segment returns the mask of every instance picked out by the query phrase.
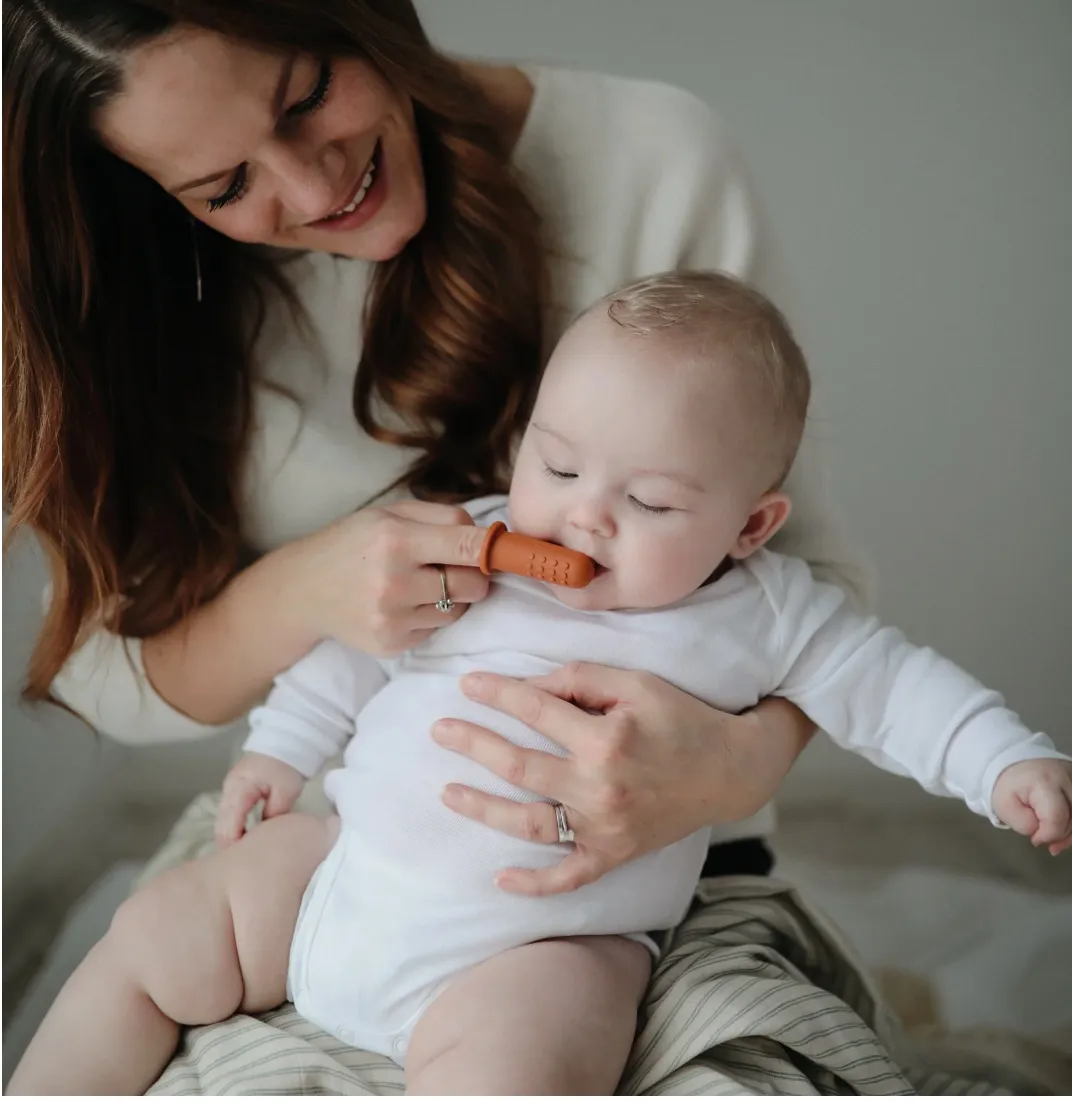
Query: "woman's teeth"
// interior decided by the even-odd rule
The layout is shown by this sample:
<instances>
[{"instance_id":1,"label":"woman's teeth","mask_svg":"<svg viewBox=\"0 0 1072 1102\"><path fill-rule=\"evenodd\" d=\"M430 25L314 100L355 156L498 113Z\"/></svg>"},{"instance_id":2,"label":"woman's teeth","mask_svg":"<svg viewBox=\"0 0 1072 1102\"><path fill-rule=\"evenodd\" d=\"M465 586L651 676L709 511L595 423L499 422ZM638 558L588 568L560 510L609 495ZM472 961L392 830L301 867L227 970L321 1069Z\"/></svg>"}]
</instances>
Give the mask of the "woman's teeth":
<instances>
[{"instance_id":1,"label":"woman's teeth","mask_svg":"<svg viewBox=\"0 0 1072 1102\"><path fill-rule=\"evenodd\" d=\"M368 192L374 179L375 167L375 162L371 160L363 178L359 189L350 203L329 215L325 220L331 220L343 217L354 212L364 199Z\"/></svg>"}]
</instances>

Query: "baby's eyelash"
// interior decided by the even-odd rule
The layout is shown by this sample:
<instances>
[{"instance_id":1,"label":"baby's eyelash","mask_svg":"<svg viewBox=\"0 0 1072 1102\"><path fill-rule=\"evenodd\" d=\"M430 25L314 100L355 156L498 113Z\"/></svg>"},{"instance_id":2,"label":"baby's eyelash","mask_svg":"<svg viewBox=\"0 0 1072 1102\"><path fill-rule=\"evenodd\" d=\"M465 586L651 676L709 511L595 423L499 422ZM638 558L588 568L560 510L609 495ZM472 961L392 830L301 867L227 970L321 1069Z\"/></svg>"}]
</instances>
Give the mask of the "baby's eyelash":
<instances>
[{"instance_id":1,"label":"baby's eyelash","mask_svg":"<svg viewBox=\"0 0 1072 1102\"><path fill-rule=\"evenodd\" d=\"M329 61L325 60L321 63L319 78L313 90L307 97L288 109L286 117L297 118L310 114L324 105L334 76L334 71ZM228 189L220 196L207 200L206 204L210 212L214 212L242 198L246 190L248 179L247 167L243 164L238 169Z\"/></svg>"},{"instance_id":2,"label":"baby's eyelash","mask_svg":"<svg viewBox=\"0 0 1072 1102\"><path fill-rule=\"evenodd\" d=\"M545 463L544 466L545 472L549 475L556 478L565 480L570 479L575 479L578 475L575 473L558 470L551 467Z\"/></svg>"},{"instance_id":3,"label":"baby's eyelash","mask_svg":"<svg viewBox=\"0 0 1072 1102\"><path fill-rule=\"evenodd\" d=\"M668 507L659 507L649 505L630 495L629 501L643 511L655 515L659 515L667 513L672 510Z\"/></svg>"}]
</instances>

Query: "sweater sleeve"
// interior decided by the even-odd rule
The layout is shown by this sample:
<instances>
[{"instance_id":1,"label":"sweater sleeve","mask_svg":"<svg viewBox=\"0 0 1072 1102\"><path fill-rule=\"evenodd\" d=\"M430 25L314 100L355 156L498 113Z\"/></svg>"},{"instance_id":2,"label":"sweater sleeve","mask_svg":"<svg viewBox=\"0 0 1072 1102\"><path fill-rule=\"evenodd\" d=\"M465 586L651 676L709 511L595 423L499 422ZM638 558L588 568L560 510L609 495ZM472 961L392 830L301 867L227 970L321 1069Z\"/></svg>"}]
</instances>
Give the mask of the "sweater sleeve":
<instances>
[{"instance_id":1,"label":"sweater sleeve","mask_svg":"<svg viewBox=\"0 0 1072 1102\"><path fill-rule=\"evenodd\" d=\"M676 245L675 267L724 270L752 282L792 319L792 297L776 241L739 156L716 113L694 95L675 89L662 92L669 98L661 109L676 116L675 152L657 186L652 206L656 223L669 228ZM790 519L771 543L771 549L806 560L818 579L835 583L848 592L859 607L870 607L874 598L875 582L873 566L848 537L829 490L826 457L814 425L822 423L821 396L814 385L810 422L785 488L794 503Z\"/></svg>"},{"instance_id":2,"label":"sweater sleeve","mask_svg":"<svg viewBox=\"0 0 1072 1102\"><path fill-rule=\"evenodd\" d=\"M295 768L307 778L314 776L331 757L341 751L354 732L356 717L366 703L387 681L385 670L376 659L331 640L326 640L293 666L276 677L273 687L264 705L253 710L250 715L250 733L242 749L271 756Z\"/></svg>"},{"instance_id":3,"label":"sweater sleeve","mask_svg":"<svg viewBox=\"0 0 1072 1102\"><path fill-rule=\"evenodd\" d=\"M230 729L232 725L213 726L199 723L172 707L151 685L143 665L140 639L126 638L99 628L69 658L52 683L53 694L99 732L127 745L145 745L196 740L219 734Z\"/></svg>"},{"instance_id":4,"label":"sweater sleeve","mask_svg":"<svg viewBox=\"0 0 1072 1102\"><path fill-rule=\"evenodd\" d=\"M813 580L803 563L785 560L785 600L776 634L782 640L785 674L775 692L796 704L839 745L857 753L887 771L914 778L927 792L961 799L973 811L1000 825L991 808L992 788L1003 769L1019 761L1041 758L1067 760L1044 734L1031 731L997 694L933 649L912 645L901 632L857 611L836 587Z\"/></svg>"}]
</instances>

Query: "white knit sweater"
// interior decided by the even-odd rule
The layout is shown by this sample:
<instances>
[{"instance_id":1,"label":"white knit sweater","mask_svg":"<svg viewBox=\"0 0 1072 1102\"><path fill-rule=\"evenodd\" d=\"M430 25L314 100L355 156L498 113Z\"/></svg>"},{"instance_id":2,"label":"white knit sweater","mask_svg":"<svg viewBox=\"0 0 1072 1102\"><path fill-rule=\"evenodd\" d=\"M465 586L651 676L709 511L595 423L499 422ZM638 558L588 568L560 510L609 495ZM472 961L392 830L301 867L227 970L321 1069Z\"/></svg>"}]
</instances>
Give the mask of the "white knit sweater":
<instances>
[{"instance_id":1,"label":"white knit sweater","mask_svg":"<svg viewBox=\"0 0 1072 1102\"><path fill-rule=\"evenodd\" d=\"M623 281L656 271L682 267L719 268L750 278L777 300L779 289L765 250L757 246L757 225L741 168L713 112L693 95L668 86L567 70L527 68L535 89L532 105L513 157L541 217L551 254L552 300L546 321L550 345L579 310ZM361 344L360 319L371 267L368 263L310 252L288 262L287 271L316 332L315 347L296 331L286 310L274 311L261 335L258 350L262 383L255 394L255 431L245 479L244 531L249 544L261 553L322 527L373 498L402 470L410 456L400 449L372 441L354 422L351 395ZM139 643L101 631L91 636L54 680L53 692L100 731L124 742L142 744L204 737L220 730L183 716L156 693L144 675ZM807 439L787 486L795 501L792 518L774 547L807 560L818 578L836 581L859 595L866 589L866 572L841 535L826 496L814 441ZM282 384L298 401L285 396L267 383Z\"/></svg>"}]
</instances>

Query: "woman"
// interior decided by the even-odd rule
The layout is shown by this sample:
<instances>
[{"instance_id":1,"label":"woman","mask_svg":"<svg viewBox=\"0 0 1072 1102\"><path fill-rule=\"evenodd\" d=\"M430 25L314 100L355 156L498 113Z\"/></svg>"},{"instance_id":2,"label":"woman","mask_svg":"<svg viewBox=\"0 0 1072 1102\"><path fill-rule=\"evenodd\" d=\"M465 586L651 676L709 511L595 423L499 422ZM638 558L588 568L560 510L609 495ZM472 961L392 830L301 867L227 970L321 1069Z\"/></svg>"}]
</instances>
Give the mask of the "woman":
<instances>
[{"instance_id":1,"label":"woman","mask_svg":"<svg viewBox=\"0 0 1072 1102\"><path fill-rule=\"evenodd\" d=\"M754 222L738 167L705 106L675 89L583 74L452 62L428 45L409 0L260 0L111 0L88 7L71 0L11 0L4 10L5 360L4 488L13 528L30 526L52 559L52 599L27 680L31 698L55 697L109 735L131 743L208 736L246 712L279 673L326 635L379 654L403 650L484 597L488 584L476 568L480 533L454 503L501 487L547 351L573 313L626 278L681 265L753 272ZM578 846L558 869L516 876L510 887L521 892L569 891L639 854L719 823L706 873L768 871L762 810L812 733L809 722L785 701L767 700L746 717L723 716L667 685L617 670L566 670L551 690L580 705L561 770L531 785L564 809ZM320 827L294 816L271 827L301 832L299 859L278 863L268 827L207 863L198 884L218 897L237 862L254 861L272 892L264 908L280 917L279 958L245 973L228 924L216 944L239 970L231 1003L170 1015L193 1023L282 1002L287 929L328 842ZM805 458L789 481L798 507L781 545L850 587L856 576ZM472 790L454 796L453 808L509 833L554 837L553 803L508 804ZM450 746L501 775L524 776L525 752L476 727ZM509 714L526 714L542 690L493 678L480 699ZM146 1085L176 1037L167 1031L144 1053ZM454 606L442 613L440 563ZM44 1028L63 1029L62 998Z\"/></svg>"}]
</instances>

